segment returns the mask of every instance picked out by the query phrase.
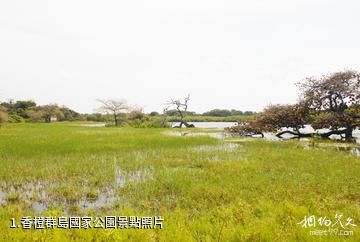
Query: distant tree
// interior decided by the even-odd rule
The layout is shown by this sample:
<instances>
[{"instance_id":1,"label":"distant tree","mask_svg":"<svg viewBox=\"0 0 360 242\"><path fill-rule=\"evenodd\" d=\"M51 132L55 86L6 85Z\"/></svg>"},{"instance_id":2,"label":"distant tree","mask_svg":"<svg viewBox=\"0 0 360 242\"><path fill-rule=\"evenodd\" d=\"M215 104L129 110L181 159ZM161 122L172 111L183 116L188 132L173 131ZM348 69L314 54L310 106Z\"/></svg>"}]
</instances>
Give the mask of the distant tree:
<instances>
[{"instance_id":1,"label":"distant tree","mask_svg":"<svg viewBox=\"0 0 360 242\"><path fill-rule=\"evenodd\" d=\"M243 112L239 110L232 109L231 111L230 111L232 116L239 116L243 115Z\"/></svg>"},{"instance_id":2,"label":"distant tree","mask_svg":"<svg viewBox=\"0 0 360 242\"><path fill-rule=\"evenodd\" d=\"M15 102L14 100L9 100L8 102L4 102L1 104L6 110L9 115L13 115L13 117L21 116L21 118L25 118L23 119L29 118L27 114L27 110L31 109L35 107L36 107L36 103L34 101L30 100L20 100Z\"/></svg>"},{"instance_id":3,"label":"distant tree","mask_svg":"<svg viewBox=\"0 0 360 242\"><path fill-rule=\"evenodd\" d=\"M73 121L79 119L80 115L80 114L73 110L65 106L60 107L59 109L63 114L62 118L60 118L60 121Z\"/></svg>"},{"instance_id":4,"label":"distant tree","mask_svg":"<svg viewBox=\"0 0 360 242\"><path fill-rule=\"evenodd\" d=\"M36 107L36 103L34 101L30 100L18 100L20 101L16 101L14 105L15 109L21 109L26 110L33 107Z\"/></svg>"},{"instance_id":5,"label":"distant tree","mask_svg":"<svg viewBox=\"0 0 360 242\"><path fill-rule=\"evenodd\" d=\"M205 112L201 115L206 116L215 116L220 117L235 116L239 116L244 115L251 116L255 114L255 112L251 111L245 111L245 112L238 110L233 109L229 110L225 109L214 109L207 112Z\"/></svg>"},{"instance_id":6,"label":"distant tree","mask_svg":"<svg viewBox=\"0 0 360 242\"><path fill-rule=\"evenodd\" d=\"M151 111L149 115L153 117L154 116L158 116L161 114L157 113L159 112L153 111L152 112Z\"/></svg>"},{"instance_id":7,"label":"distant tree","mask_svg":"<svg viewBox=\"0 0 360 242\"><path fill-rule=\"evenodd\" d=\"M119 115L124 112L129 110L129 107L125 100L118 100L112 99L104 100L98 99L97 101L101 103L101 105L99 109L98 109L101 113L110 114L113 116L113 120L116 127L119 123Z\"/></svg>"},{"instance_id":8,"label":"distant tree","mask_svg":"<svg viewBox=\"0 0 360 242\"><path fill-rule=\"evenodd\" d=\"M98 113L94 113L90 114L86 114L85 117L86 115L86 119L87 121L102 122L106 122L106 116L102 115L104 114Z\"/></svg>"},{"instance_id":9,"label":"distant tree","mask_svg":"<svg viewBox=\"0 0 360 242\"><path fill-rule=\"evenodd\" d=\"M43 112L38 108L33 108L31 109L26 111L27 115L28 116L30 121L37 122L42 120L43 118Z\"/></svg>"},{"instance_id":10,"label":"distant tree","mask_svg":"<svg viewBox=\"0 0 360 242\"><path fill-rule=\"evenodd\" d=\"M231 111L224 109L214 109L208 112L203 113L203 116L215 116L222 117L231 116Z\"/></svg>"},{"instance_id":11,"label":"distant tree","mask_svg":"<svg viewBox=\"0 0 360 242\"><path fill-rule=\"evenodd\" d=\"M166 115L169 116L180 116L178 110L176 109L170 109L166 111ZM194 116L199 115L195 112L191 111L182 111L182 114L185 116Z\"/></svg>"},{"instance_id":12,"label":"distant tree","mask_svg":"<svg viewBox=\"0 0 360 242\"><path fill-rule=\"evenodd\" d=\"M63 114L58 106L59 105L53 104L48 104L50 105L46 105L40 106L37 108L39 112L43 113L42 114L42 117L45 121L46 122L50 123L52 120L52 118L56 117L58 120L62 118L63 116Z\"/></svg>"},{"instance_id":13,"label":"distant tree","mask_svg":"<svg viewBox=\"0 0 360 242\"><path fill-rule=\"evenodd\" d=\"M182 125L184 125L187 127L194 127L194 125L190 124L189 124L184 120L188 107L188 103L190 99L190 95L186 96L182 102L180 99L175 99L177 100L172 99L167 103L168 107L168 108L173 107L177 110L178 114L180 117L180 123L178 127L182 129Z\"/></svg>"},{"instance_id":14,"label":"distant tree","mask_svg":"<svg viewBox=\"0 0 360 242\"><path fill-rule=\"evenodd\" d=\"M256 112L250 111L246 111L242 113L244 114L242 115L251 116L256 114Z\"/></svg>"},{"instance_id":15,"label":"distant tree","mask_svg":"<svg viewBox=\"0 0 360 242\"><path fill-rule=\"evenodd\" d=\"M141 120L145 118L146 116L142 108L140 107L134 106L136 107L132 107L130 112L128 116L129 119L132 120Z\"/></svg>"}]
</instances>

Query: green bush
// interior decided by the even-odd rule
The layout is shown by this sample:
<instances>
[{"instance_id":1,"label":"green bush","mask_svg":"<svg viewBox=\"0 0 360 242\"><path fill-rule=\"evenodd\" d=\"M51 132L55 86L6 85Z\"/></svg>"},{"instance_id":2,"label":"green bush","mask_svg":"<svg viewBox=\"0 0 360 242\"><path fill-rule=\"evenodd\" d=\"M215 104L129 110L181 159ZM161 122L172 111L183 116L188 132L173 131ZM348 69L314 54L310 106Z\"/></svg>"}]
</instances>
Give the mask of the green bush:
<instances>
[{"instance_id":1,"label":"green bush","mask_svg":"<svg viewBox=\"0 0 360 242\"><path fill-rule=\"evenodd\" d=\"M8 122L11 123L20 123L25 122L25 119L19 115L15 114L11 114L13 115L9 115Z\"/></svg>"},{"instance_id":2,"label":"green bush","mask_svg":"<svg viewBox=\"0 0 360 242\"><path fill-rule=\"evenodd\" d=\"M1 124L7 122L8 121L8 117L7 113L0 110L0 126L1 128Z\"/></svg>"},{"instance_id":3,"label":"green bush","mask_svg":"<svg viewBox=\"0 0 360 242\"><path fill-rule=\"evenodd\" d=\"M138 128L165 128L170 127L170 125L167 120L165 120L161 118L155 117L150 118L138 119L132 120L128 120L125 122L124 122L122 126L128 126Z\"/></svg>"}]
</instances>

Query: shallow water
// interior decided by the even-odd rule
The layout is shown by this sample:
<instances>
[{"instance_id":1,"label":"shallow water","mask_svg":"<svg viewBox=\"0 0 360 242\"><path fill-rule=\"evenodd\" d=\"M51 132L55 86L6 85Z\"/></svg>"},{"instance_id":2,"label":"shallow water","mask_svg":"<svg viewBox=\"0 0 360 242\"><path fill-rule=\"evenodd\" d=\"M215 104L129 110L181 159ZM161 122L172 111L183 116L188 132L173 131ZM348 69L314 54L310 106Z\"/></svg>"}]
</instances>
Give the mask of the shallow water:
<instances>
[{"instance_id":1,"label":"shallow water","mask_svg":"<svg viewBox=\"0 0 360 242\"><path fill-rule=\"evenodd\" d=\"M228 136L232 136L233 135L228 133L222 132L194 132L183 129L184 130L179 130L169 131L165 132L166 135L175 136L181 136L183 137L188 136L186 137L193 136L208 136L216 138L224 138Z\"/></svg>"},{"instance_id":2,"label":"shallow water","mask_svg":"<svg viewBox=\"0 0 360 242\"><path fill-rule=\"evenodd\" d=\"M152 178L152 173L153 173L152 169L141 169L133 171L126 171L119 168L115 172L115 183L120 187L124 187L126 184L131 183L139 183L144 182Z\"/></svg>"},{"instance_id":3,"label":"shallow water","mask_svg":"<svg viewBox=\"0 0 360 242\"><path fill-rule=\"evenodd\" d=\"M237 123L235 122L189 122L187 123L192 124L196 127L194 128L212 129L223 129L229 127L231 127L237 125ZM171 122L171 126L173 127L175 126L179 126L180 122Z\"/></svg>"},{"instance_id":4,"label":"shallow water","mask_svg":"<svg viewBox=\"0 0 360 242\"><path fill-rule=\"evenodd\" d=\"M229 152L236 151L237 149L241 147L241 145L236 143L226 142L223 143L219 145L203 145L192 147L191 150L200 151L198 152L211 151L217 151L222 152L220 151Z\"/></svg>"},{"instance_id":5,"label":"shallow water","mask_svg":"<svg viewBox=\"0 0 360 242\"><path fill-rule=\"evenodd\" d=\"M80 200L77 204L79 205L84 209L94 209L98 208L111 206L113 204L117 201L118 197L115 190L113 188L109 187L106 190L99 193L96 199L88 199L84 198Z\"/></svg>"},{"instance_id":6,"label":"shallow water","mask_svg":"<svg viewBox=\"0 0 360 242\"><path fill-rule=\"evenodd\" d=\"M3 205L7 204L6 203L6 199L7 195L5 192L0 191L0 206Z\"/></svg>"},{"instance_id":7,"label":"shallow water","mask_svg":"<svg viewBox=\"0 0 360 242\"><path fill-rule=\"evenodd\" d=\"M32 208L32 209L35 213L40 214L47 209L48 206L47 203L43 202L35 202L31 204Z\"/></svg>"},{"instance_id":8,"label":"shallow water","mask_svg":"<svg viewBox=\"0 0 360 242\"><path fill-rule=\"evenodd\" d=\"M107 125L104 123L91 123L87 124L82 124L78 126L89 127L104 127Z\"/></svg>"},{"instance_id":9,"label":"shallow water","mask_svg":"<svg viewBox=\"0 0 360 242\"><path fill-rule=\"evenodd\" d=\"M84 210L89 209L94 209L111 206L119 199L117 188L122 188L131 183L140 183L145 182L150 179L152 179L153 174L153 170L149 168L130 171L123 170L119 168L115 170L115 180L113 184L111 184L97 193L90 197L86 197L86 196L74 201L68 201L63 197L59 197L49 196L46 189L50 185L46 182L31 182L15 185L8 186L5 184L1 184L0 189L0 206L5 206L9 203L21 203L28 207L36 213L40 214L48 209L49 206L54 205L64 205L65 211L69 211L69 207L75 205Z\"/></svg>"}]
</instances>

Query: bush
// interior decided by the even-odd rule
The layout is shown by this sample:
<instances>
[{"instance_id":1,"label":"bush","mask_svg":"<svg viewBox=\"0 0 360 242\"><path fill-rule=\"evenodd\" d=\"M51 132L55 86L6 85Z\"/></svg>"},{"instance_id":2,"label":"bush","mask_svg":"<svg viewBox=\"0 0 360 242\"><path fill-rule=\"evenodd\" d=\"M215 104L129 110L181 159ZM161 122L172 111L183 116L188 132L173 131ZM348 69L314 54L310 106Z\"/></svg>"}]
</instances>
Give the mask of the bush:
<instances>
[{"instance_id":1,"label":"bush","mask_svg":"<svg viewBox=\"0 0 360 242\"><path fill-rule=\"evenodd\" d=\"M7 113L6 113L2 111L0 111L0 126L1 128L1 124L7 122L8 121L8 117Z\"/></svg>"},{"instance_id":2,"label":"bush","mask_svg":"<svg viewBox=\"0 0 360 242\"><path fill-rule=\"evenodd\" d=\"M152 118L139 119L133 120L129 120L123 123L122 126L129 126L137 128L166 128L170 127L170 125L167 120L161 119L163 118L154 117Z\"/></svg>"},{"instance_id":3,"label":"bush","mask_svg":"<svg viewBox=\"0 0 360 242\"><path fill-rule=\"evenodd\" d=\"M13 114L8 117L8 122L11 123L20 123L25 121L25 119L19 115L15 114Z\"/></svg>"},{"instance_id":4,"label":"bush","mask_svg":"<svg viewBox=\"0 0 360 242\"><path fill-rule=\"evenodd\" d=\"M34 122L38 122L42 120L43 113L41 111L33 110L28 110L27 113L28 116L30 121Z\"/></svg>"},{"instance_id":5,"label":"bush","mask_svg":"<svg viewBox=\"0 0 360 242\"><path fill-rule=\"evenodd\" d=\"M151 116L159 116L160 114L158 112L154 111L149 114Z\"/></svg>"}]
</instances>

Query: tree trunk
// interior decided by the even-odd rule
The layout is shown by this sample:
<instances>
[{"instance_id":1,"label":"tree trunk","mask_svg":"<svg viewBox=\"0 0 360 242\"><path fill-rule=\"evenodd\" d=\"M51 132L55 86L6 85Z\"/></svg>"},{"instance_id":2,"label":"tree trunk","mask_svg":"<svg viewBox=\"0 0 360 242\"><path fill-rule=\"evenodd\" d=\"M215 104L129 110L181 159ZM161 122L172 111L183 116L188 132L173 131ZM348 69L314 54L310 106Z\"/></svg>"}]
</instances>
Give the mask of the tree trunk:
<instances>
[{"instance_id":1,"label":"tree trunk","mask_svg":"<svg viewBox=\"0 0 360 242\"><path fill-rule=\"evenodd\" d=\"M341 135L345 134L345 140L348 141L352 141L353 139L352 133L353 129L352 127L347 127L349 128L338 130L332 130L326 133L306 133L306 134L298 132L290 131L289 130L280 132L275 135L279 138L283 138L282 135L285 134L290 134L296 136L296 138L312 137L316 135L320 135L320 137L325 139L329 139L331 135Z\"/></svg>"},{"instance_id":2,"label":"tree trunk","mask_svg":"<svg viewBox=\"0 0 360 242\"><path fill-rule=\"evenodd\" d=\"M345 131L345 139L346 141L350 141L354 139L353 138L352 133L353 129L352 127L348 127Z\"/></svg>"},{"instance_id":3,"label":"tree trunk","mask_svg":"<svg viewBox=\"0 0 360 242\"><path fill-rule=\"evenodd\" d=\"M112 114L114 115L114 118L115 126L119 125L118 124L118 122L116 113Z\"/></svg>"},{"instance_id":4,"label":"tree trunk","mask_svg":"<svg viewBox=\"0 0 360 242\"><path fill-rule=\"evenodd\" d=\"M315 134L313 133L308 133L304 134L304 133L297 132L286 130L287 131L282 131L276 134L277 137L279 138L283 138L282 135L286 134L290 134L298 137L299 138L311 137Z\"/></svg>"}]
</instances>

